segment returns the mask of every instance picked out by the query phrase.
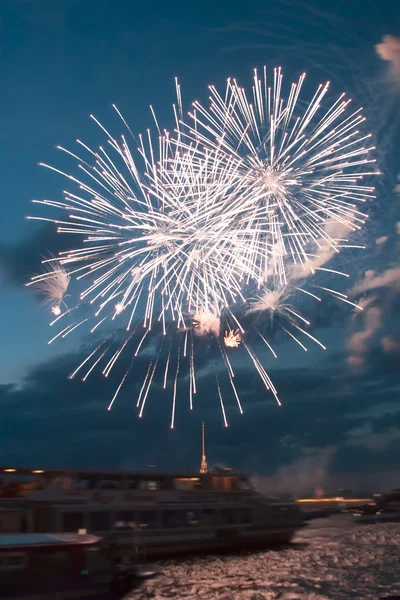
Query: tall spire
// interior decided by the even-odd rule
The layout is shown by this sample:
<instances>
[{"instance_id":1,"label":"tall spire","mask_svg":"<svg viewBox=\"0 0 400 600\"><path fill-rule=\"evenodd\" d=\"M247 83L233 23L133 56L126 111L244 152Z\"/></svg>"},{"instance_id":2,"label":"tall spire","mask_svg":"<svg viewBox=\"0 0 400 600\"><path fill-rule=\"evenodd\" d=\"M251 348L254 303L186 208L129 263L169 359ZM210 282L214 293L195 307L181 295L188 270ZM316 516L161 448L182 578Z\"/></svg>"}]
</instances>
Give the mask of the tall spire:
<instances>
[{"instance_id":1,"label":"tall spire","mask_svg":"<svg viewBox=\"0 0 400 600\"><path fill-rule=\"evenodd\" d=\"M205 433L204 422L202 422L202 455L200 471L201 474L205 474L208 473L208 469L205 451Z\"/></svg>"}]
</instances>

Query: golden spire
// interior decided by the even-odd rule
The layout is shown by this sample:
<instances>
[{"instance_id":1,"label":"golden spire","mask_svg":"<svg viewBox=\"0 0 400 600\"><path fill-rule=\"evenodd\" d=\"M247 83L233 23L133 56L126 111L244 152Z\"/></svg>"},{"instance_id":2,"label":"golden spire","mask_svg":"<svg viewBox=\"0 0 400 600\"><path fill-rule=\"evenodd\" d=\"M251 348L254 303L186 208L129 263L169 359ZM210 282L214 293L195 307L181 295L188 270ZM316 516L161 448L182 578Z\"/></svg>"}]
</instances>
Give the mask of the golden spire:
<instances>
[{"instance_id":1,"label":"golden spire","mask_svg":"<svg viewBox=\"0 0 400 600\"><path fill-rule=\"evenodd\" d=\"M208 473L208 469L205 451L205 437L204 422L202 422L202 455L200 471L201 474L206 474Z\"/></svg>"}]
</instances>

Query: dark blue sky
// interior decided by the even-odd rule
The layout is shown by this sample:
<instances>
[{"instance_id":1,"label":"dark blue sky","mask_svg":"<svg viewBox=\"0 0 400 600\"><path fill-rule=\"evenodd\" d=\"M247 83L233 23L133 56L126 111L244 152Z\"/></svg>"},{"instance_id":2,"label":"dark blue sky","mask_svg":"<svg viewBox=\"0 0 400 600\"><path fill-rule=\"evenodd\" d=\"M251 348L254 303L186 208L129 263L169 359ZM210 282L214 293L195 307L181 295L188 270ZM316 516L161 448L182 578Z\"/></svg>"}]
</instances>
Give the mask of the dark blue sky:
<instances>
[{"instance_id":1,"label":"dark blue sky","mask_svg":"<svg viewBox=\"0 0 400 600\"><path fill-rule=\"evenodd\" d=\"M367 478L366 464L378 485L384 463L385 485L400 466L400 429L398 327L398 251L395 222L400 221L399 200L392 192L399 169L398 136L399 99L397 86L389 72L389 63L379 59L373 47L386 34L400 35L400 14L395 1L307 2L241 2L217 0L134 3L128 0L3 0L0 9L0 63L2 87L0 102L2 165L0 240L1 311L0 417L0 462L101 466L145 466L149 461L167 467L197 467L197 434L201 418L207 416L210 458L249 471L290 481L302 472L304 481L351 479L356 472ZM232 416L230 429L222 430L217 397L210 397L206 367L196 415L189 415L183 393L176 431L168 432L168 409L155 400L143 421L136 420L133 400L127 392L113 413L105 411L110 391L96 378L88 385L66 382L66 376L81 354L79 335L49 348L48 314L21 284L39 268L40 256L52 250L53 232L23 217L34 212L29 200L37 198L60 199L65 182L36 164L41 161L65 168L65 158L54 150L57 144L73 149L77 137L93 146L103 140L88 115L92 113L120 134L111 105L116 102L134 132L144 131L151 123L148 105L152 103L162 124L169 128L175 76L180 77L184 102L206 99L208 83L223 85L227 76L235 76L245 85L249 84L253 68L281 64L290 79L307 70L312 84L329 78L338 94L345 90L359 104L363 104L377 142L379 163L383 173L366 235L368 250L352 265L353 285L362 280L367 267L382 275L384 280L363 294L379 311L378 323L361 353L356 332L371 331L371 322L353 322L350 310L333 308L316 318L317 334L324 339L330 349L302 356L295 344L282 344L281 353L285 358L271 372L285 406L278 409L247 372L240 373L246 411L243 417Z\"/></svg>"}]
</instances>

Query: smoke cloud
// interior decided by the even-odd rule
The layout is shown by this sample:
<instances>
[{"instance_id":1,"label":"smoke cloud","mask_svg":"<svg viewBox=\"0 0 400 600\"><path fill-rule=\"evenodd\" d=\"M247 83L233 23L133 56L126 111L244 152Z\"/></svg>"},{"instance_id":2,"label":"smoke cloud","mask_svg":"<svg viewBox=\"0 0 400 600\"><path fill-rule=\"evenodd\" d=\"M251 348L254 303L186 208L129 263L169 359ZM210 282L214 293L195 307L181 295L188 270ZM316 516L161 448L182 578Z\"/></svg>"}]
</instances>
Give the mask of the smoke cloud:
<instances>
[{"instance_id":1,"label":"smoke cloud","mask_svg":"<svg viewBox=\"0 0 400 600\"><path fill-rule=\"evenodd\" d=\"M375 50L380 58L391 63L391 69L392 75L394 79L400 82L400 38L396 37L392 35L386 35L382 37L382 41L375 46Z\"/></svg>"},{"instance_id":2,"label":"smoke cloud","mask_svg":"<svg viewBox=\"0 0 400 600\"><path fill-rule=\"evenodd\" d=\"M378 306L372 306L364 310L364 328L360 331L355 332L348 340L346 346L351 353L347 360L348 365L354 367L361 366L364 362L364 356L368 353L370 342L373 337L380 329L382 325L382 309Z\"/></svg>"}]
</instances>

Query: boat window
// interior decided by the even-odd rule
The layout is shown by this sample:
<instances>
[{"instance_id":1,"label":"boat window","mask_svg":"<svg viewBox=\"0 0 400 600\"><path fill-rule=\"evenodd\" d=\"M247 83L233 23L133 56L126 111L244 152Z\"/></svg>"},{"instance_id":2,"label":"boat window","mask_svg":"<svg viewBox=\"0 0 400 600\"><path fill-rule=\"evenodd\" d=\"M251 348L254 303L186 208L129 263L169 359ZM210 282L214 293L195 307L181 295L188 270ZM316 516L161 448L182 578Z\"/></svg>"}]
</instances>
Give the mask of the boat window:
<instances>
[{"instance_id":1,"label":"boat window","mask_svg":"<svg viewBox=\"0 0 400 600\"><path fill-rule=\"evenodd\" d=\"M183 491L195 489L199 483L200 479L196 477L188 477L186 478L175 478L174 481L174 489Z\"/></svg>"},{"instance_id":2,"label":"boat window","mask_svg":"<svg viewBox=\"0 0 400 600\"><path fill-rule=\"evenodd\" d=\"M84 523L84 513L75 511L73 512L67 512L63 514L63 524L62 528L64 532L76 532L80 529L84 529L85 524Z\"/></svg>"},{"instance_id":3,"label":"boat window","mask_svg":"<svg viewBox=\"0 0 400 600\"><path fill-rule=\"evenodd\" d=\"M87 474L83 474L77 479L76 484L76 488L79 490L91 490L96 489L98 481L98 477L90 474L86 475Z\"/></svg>"},{"instance_id":4,"label":"boat window","mask_svg":"<svg viewBox=\"0 0 400 600\"><path fill-rule=\"evenodd\" d=\"M143 527L154 528L158 526L157 513L154 511L140 511L139 516L139 521L140 527Z\"/></svg>"},{"instance_id":5,"label":"boat window","mask_svg":"<svg viewBox=\"0 0 400 600\"><path fill-rule=\"evenodd\" d=\"M251 510L248 508L243 508L239 509L239 523L243 524L250 523L251 521Z\"/></svg>"},{"instance_id":6,"label":"boat window","mask_svg":"<svg viewBox=\"0 0 400 600\"><path fill-rule=\"evenodd\" d=\"M173 478L168 476L165 476L160 479L160 488L164 490L170 490L174 489L174 482Z\"/></svg>"},{"instance_id":7,"label":"boat window","mask_svg":"<svg viewBox=\"0 0 400 600\"><path fill-rule=\"evenodd\" d=\"M90 527L92 531L106 531L110 529L110 516L109 512L105 511L97 511L91 513L91 527Z\"/></svg>"},{"instance_id":8,"label":"boat window","mask_svg":"<svg viewBox=\"0 0 400 600\"><path fill-rule=\"evenodd\" d=\"M28 563L28 558L26 553L12 553L8 554L4 554L0 555L0 571L7 571L22 570L26 568Z\"/></svg>"},{"instance_id":9,"label":"boat window","mask_svg":"<svg viewBox=\"0 0 400 600\"><path fill-rule=\"evenodd\" d=\"M116 520L114 524L114 528L119 529L131 529L135 527L134 511L116 511Z\"/></svg>"},{"instance_id":10,"label":"boat window","mask_svg":"<svg viewBox=\"0 0 400 600\"><path fill-rule=\"evenodd\" d=\"M116 514L116 519L117 521L130 522L134 521L134 512L132 511L117 511Z\"/></svg>"},{"instance_id":11,"label":"boat window","mask_svg":"<svg viewBox=\"0 0 400 600\"><path fill-rule=\"evenodd\" d=\"M235 515L233 509L222 509L221 511L222 523L228 525L236 524L235 523Z\"/></svg>"},{"instance_id":12,"label":"boat window","mask_svg":"<svg viewBox=\"0 0 400 600\"><path fill-rule=\"evenodd\" d=\"M137 489L138 487L138 481L135 479L128 479L124 484L124 489L133 490Z\"/></svg>"},{"instance_id":13,"label":"boat window","mask_svg":"<svg viewBox=\"0 0 400 600\"><path fill-rule=\"evenodd\" d=\"M219 477L212 477L211 484L212 482L212 489L215 490L223 490L223 478Z\"/></svg>"},{"instance_id":14,"label":"boat window","mask_svg":"<svg viewBox=\"0 0 400 600\"><path fill-rule=\"evenodd\" d=\"M116 489L121 489L122 485L122 475L106 474L99 480L99 483L98 488L101 489L109 489L107 490Z\"/></svg>"},{"instance_id":15,"label":"boat window","mask_svg":"<svg viewBox=\"0 0 400 600\"><path fill-rule=\"evenodd\" d=\"M179 527L180 523L179 521L178 512L176 511L170 510L168 511L164 511L163 514L163 526L168 528L173 527Z\"/></svg>"},{"instance_id":16,"label":"boat window","mask_svg":"<svg viewBox=\"0 0 400 600\"><path fill-rule=\"evenodd\" d=\"M99 489L106 490L113 490L120 489L120 483L117 482L112 480L102 480L99 485Z\"/></svg>"},{"instance_id":17,"label":"boat window","mask_svg":"<svg viewBox=\"0 0 400 600\"><path fill-rule=\"evenodd\" d=\"M34 531L37 533L42 533L52 531L54 526L54 514L50 507L46 507L44 508L35 508L33 512L34 526Z\"/></svg>"},{"instance_id":18,"label":"boat window","mask_svg":"<svg viewBox=\"0 0 400 600\"><path fill-rule=\"evenodd\" d=\"M67 490L68 490L72 489L73 485L73 481L71 477L72 476L64 475L66 476L62 477L61 484L62 489Z\"/></svg>"},{"instance_id":19,"label":"boat window","mask_svg":"<svg viewBox=\"0 0 400 600\"><path fill-rule=\"evenodd\" d=\"M150 480L141 480L143 481L139 481L138 489L143 490L153 491L158 490L160 486L158 481Z\"/></svg>"},{"instance_id":20,"label":"boat window","mask_svg":"<svg viewBox=\"0 0 400 600\"><path fill-rule=\"evenodd\" d=\"M203 512L203 516L204 524L208 526L212 526L213 525L218 524L216 517L216 513L215 509L205 509Z\"/></svg>"},{"instance_id":21,"label":"boat window","mask_svg":"<svg viewBox=\"0 0 400 600\"><path fill-rule=\"evenodd\" d=\"M27 532L27 522L26 517L23 511L3 509L0 512L0 533L11 532Z\"/></svg>"},{"instance_id":22,"label":"boat window","mask_svg":"<svg viewBox=\"0 0 400 600\"><path fill-rule=\"evenodd\" d=\"M185 514L185 525L190 527L191 526L195 526L199 524L199 513L196 511L186 511Z\"/></svg>"},{"instance_id":23,"label":"boat window","mask_svg":"<svg viewBox=\"0 0 400 600\"><path fill-rule=\"evenodd\" d=\"M221 477L220 488L223 489L225 491L232 491L232 478L230 477L223 477L222 479Z\"/></svg>"}]
</instances>

